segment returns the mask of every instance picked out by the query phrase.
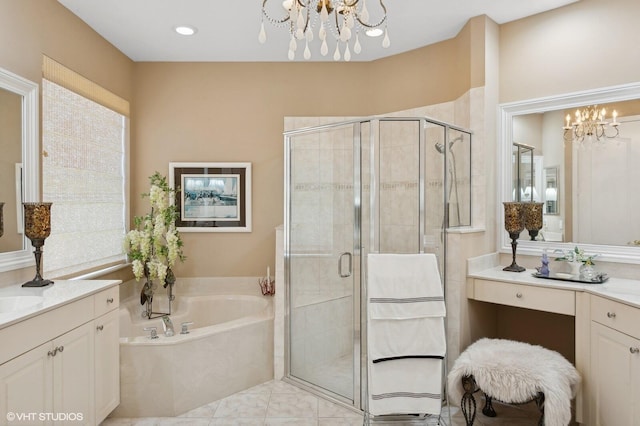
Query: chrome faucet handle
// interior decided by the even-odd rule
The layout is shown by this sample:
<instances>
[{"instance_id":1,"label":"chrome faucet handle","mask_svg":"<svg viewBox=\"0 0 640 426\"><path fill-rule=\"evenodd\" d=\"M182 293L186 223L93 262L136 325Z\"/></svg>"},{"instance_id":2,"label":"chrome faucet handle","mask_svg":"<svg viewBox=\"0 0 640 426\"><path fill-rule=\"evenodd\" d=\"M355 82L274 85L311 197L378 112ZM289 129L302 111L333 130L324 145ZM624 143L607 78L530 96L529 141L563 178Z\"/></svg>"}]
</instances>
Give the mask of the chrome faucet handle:
<instances>
[{"instance_id":1,"label":"chrome faucet handle","mask_svg":"<svg viewBox=\"0 0 640 426\"><path fill-rule=\"evenodd\" d=\"M146 327L145 326L144 331L150 331L149 339L156 339L158 338L157 331L157 327Z\"/></svg>"},{"instance_id":2,"label":"chrome faucet handle","mask_svg":"<svg viewBox=\"0 0 640 426\"><path fill-rule=\"evenodd\" d=\"M181 325L181 334L189 334L188 326L193 324L193 322L183 322Z\"/></svg>"},{"instance_id":3,"label":"chrome faucet handle","mask_svg":"<svg viewBox=\"0 0 640 426\"><path fill-rule=\"evenodd\" d=\"M170 337L174 335L174 329L173 324L169 316L170 315L163 315L161 318L165 336Z\"/></svg>"}]
</instances>

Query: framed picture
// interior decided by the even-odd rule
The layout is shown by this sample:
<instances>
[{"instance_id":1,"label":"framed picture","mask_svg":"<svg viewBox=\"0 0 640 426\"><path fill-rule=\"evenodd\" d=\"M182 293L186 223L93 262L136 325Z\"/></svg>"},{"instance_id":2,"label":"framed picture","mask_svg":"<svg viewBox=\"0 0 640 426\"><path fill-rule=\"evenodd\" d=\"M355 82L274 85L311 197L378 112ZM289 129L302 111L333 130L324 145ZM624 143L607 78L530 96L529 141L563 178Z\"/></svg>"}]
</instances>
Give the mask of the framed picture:
<instances>
[{"instance_id":1,"label":"framed picture","mask_svg":"<svg viewBox=\"0 0 640 426\"><path fill-rule=\"evenodd\" d=\"M188 163L170 162L169 167L169 183L171 187L177 190L176 203L180 214L176 224L180 232L251 232L251 163L204 163L200 162Z\"/></svg>"}]
</instances>

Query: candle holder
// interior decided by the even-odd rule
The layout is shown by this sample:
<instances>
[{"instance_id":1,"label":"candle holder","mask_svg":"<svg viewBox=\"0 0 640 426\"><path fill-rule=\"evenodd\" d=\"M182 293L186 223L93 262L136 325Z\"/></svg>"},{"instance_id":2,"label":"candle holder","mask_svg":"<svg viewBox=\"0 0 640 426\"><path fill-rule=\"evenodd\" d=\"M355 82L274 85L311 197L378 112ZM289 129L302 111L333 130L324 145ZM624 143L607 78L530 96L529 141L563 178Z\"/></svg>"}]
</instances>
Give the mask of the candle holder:
<instances>
[{"instance_id":1,"label":"candle holder","mask_svg":"<svg viewBox=\"0 0 640 426\"><path fill-rule=\"evenodd\" d=\"M54 283L53 281L44 279L41 275L41 265L42 247L46 238L50 235L51 226L50 213L50 208L52 203L27 202L23 203L24 209L24 224L25 234L31 241L33 247L35 248L34 252L36 263L36 275L33 280L23 284L22 287L43 287Z\"/></svg>"},{"instance_id":2,"label":"candle holder","mask_svg":"<svg viewBox=\"0 0 640 426\"><path fill-rule=\"evenodd\" d=\"M516 256L517 240L521 233L525 228L525 224L524 203L520 202L503 202L504 207L505 227L512 241L511 243L512 249L512 264L502 269L505 271L518 272L525 272L525 268L516 264Z\"/></svg>"},{"instance_id":3,"label":"candle holder","mask_svg":"<svg viewBox=\"0 0 640 426\"><path fill-rule=\"evenodd\" d=\"M0 237L2 237L4 231L3 224L3 207L5 203L4 202L0 202Z\"/></svg>"},{"instance_id":4,"label":"candle holder","mask_svg":"<svg viewBox=\"0 0 640 426\"><path fill-rule=\"evenodd\" d=\"M528 231L531 241L535 241L540 229L542 228L543 222L543 207L544 203L536 202L525 202L524 205L525 227Z\"/></svg>"},{"instance_id":5,"label":"candle holder","mask_svg":"<svg viewBox=\"0 0 640 426\"><path fill-rule=\"evenodd\" d=\"M262 295L268 296L267 295L271 296L275 295L275 282L270 276L266 276L259 279L259 284L261 289Z\"/></svg>"}]
</instances>

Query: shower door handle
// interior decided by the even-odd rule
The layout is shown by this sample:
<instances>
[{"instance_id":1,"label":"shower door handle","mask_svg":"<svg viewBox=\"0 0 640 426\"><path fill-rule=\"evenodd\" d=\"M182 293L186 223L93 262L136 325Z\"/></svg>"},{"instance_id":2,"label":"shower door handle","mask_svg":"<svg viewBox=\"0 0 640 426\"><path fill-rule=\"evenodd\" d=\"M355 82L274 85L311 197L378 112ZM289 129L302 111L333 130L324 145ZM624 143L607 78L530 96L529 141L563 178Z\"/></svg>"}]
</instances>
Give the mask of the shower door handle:
<instances>
[{"instance_id":1,"label":"shower door handle","mask_svg":"<svg viewBox=\"0 0 640 426\"><path fill-rule=\"evenodd\" d=\"M338 272L341 278L343 278L350 277L352 273L352 254L349 252L344 252L339 256L338 265ZM342 264L343 258L348 255L348 271L345 275L343 272L343 268Z\"/></svg>"}]
</instances>

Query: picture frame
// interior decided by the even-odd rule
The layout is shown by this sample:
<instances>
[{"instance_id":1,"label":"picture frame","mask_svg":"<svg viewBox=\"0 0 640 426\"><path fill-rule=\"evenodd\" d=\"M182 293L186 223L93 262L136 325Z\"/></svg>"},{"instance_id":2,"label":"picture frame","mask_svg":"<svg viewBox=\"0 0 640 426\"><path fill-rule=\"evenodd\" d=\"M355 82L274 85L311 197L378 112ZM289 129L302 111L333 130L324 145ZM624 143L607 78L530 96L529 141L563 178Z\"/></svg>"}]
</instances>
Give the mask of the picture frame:
<instances>
[{"instance_id":1,"label":"picture frame","mask_svg":"<svg viewBox=\"0 0 640 426\"><path fill-rule=\"evenodd\" d=\"M180 232L252 232L251 209L251 163L247 162L169 162L169 186L177 191L174 202L179 212L179 219L175 222Z\"/></svg>"}]
</instances>

